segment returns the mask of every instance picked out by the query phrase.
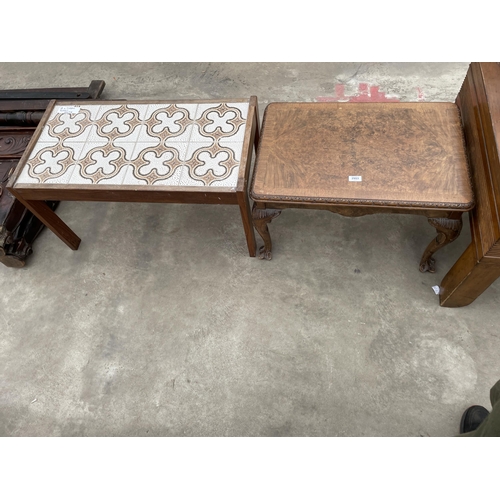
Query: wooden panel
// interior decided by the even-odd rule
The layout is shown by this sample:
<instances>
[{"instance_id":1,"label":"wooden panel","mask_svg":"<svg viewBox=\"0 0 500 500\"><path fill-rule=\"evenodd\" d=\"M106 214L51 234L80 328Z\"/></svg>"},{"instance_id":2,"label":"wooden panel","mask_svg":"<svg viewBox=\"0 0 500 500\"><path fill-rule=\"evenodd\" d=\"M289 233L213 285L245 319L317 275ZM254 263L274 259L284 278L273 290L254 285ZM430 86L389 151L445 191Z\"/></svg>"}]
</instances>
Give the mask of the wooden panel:
<instances>
[{"instance_id":1,"label":"wooden panel","mask_svg":"<svg viewBox=\"0 0 500 500\"><path fill-rule=\"evenodd\" d=\"M0 158L5 159L15 158L20 159L30 140L35 130L34 128L22 127L0 127Z\"/></svg>"},{"instance_id":2,"label":"wooden panel","mask_svg":"<svg viewBox=\"0 0 500 500\"><path fill-rule=\"evenodd\" d=\"M500 121L500 115L497 110L495 116L488 110L490 87L487 94L481 75L481 70L478 63L473 63L467 75L457 100L460 109L468 155L472 170L476 201L475 207L471 214L471 229L477 248L478 258L481 258L500 237L500 229L498 209L498 176L500 172L497 147L494 135L493 120Z\"/></svg>"},{"instance_id":3,"label":"wooden panel","mask_svg":"<svg viewBox=\"0 0 500 500\"><path fill-rule=\"evenodd\" d=\"M119 186L103 189L100 185L98 190L91 186L84 188L78 186L72 189L57 185L40 187L35 190L21 185L16 185L15 192L21 195L24 199L33 200L85 201L131 202L154 203L188 203L211 204L237 204L237 191L219 191L214 189L210 191L197 189L180 189L173 186L167 192L162 186L144 186L150 189L134 189L129 187ZM10 193L15 191L11 187L7 186Z\"/></svg>"},{"instance_id":4,"label":"wooden panel","mask_svg":"<svg viewBox=\"0 0 500 500\"><path fill-rule=\"evenodd\" d=\"M499 259L500 257L500 242L497 241L484 255L490 258L495 258Z\"/></svg>"},{"instance_id":5,"label":"wooden panel","mask_svg":"<svg viewBox=\"0 0 500 500\"><path fill-rule=\"evenodd\" d=\"M101 80L93 80L89 86L90 87L71 87L49 88L21 89L14 89L0 90L0 100L6 100L33 99L37 100L42 99L97 99L103 90L105 85L105 82Z\"/></svg>"},{"instance_id":6,"label":"wooden panel","mask_svg":"<svg viewBox=\"0 0 500 500\"><path fill-rule=\"evenodd\" d=\"M500 220L498 207L500 206L500 166L498 148L498 135L500 124L500 66L496 63L483 63L480 65L473 64L471 68L476 88L478 99L478 110L481 117L481 121L483 128L482 132L488 158L488 166L489 188L491 192L490 198L492 199L495 210L497 226Z\"/></svg>"},{"instance_id":7,"label":"wooden panel","mask_svg":"<svg viewBox=\"0 0 500 500\"><path fill-rule=\"evenodd\" d=\"M9 160L0 159L0 228L2 228L4 224L5 219L9 213L14 202L14 196L7 191L6 187L9 177L9 176L16 166L18 161L13 159Z\"/></svg>"},{"instance_id":8,"label":"wooden panel","mask_svg":"<svg viewBox=\"0 0 500 500\"><path fill-rule=\"evenodd\" d=\"M457 210L468 210L473 206L473 200L458 108L454 103L271 103L266 110L260 146L255 169L252 197L257 200L274 200L307 202L369 204L403 206L452 207ZM362 182L349 182L349 176L362 176Z\"/></svg>"},{"instance_id":9,"label":"wooden panel","mask_svg":"<svg viewBox=\"0 0 500 500\"><path fill-rule=\"evenodd\" d=\"M494 259L486 257L478 259L476 254L474 242L473 241L443 279L440 286L440 305L444 307L461 307L469 305L491 285L500 275L500 259Z\"/></svg>"},{"instance_id":10,"label":"wooden panel","mask_svg":"<svg viewBox=\"0 0 500 500\"><path fill-rule=\"evenodd\" d=\"M470 214L472 242L443 279L441 285L440 300L441 306L452 307L467 306L486 290L500 275L500 219L499 215L500 193L500 180L499 141L498 134L500 126L500 66L496 63L472 63L456 102L460 108L469 160L472 168L476 200L476 205Z\"/></svg>"},{"instance_id":11,"label":"wooden panel","mask_svg":"<svg viewBox=\"0 0 500 500\"><path fill-rule=\"evenodd\" d=\"M4 101L0 100L0 112L8 112L31 111L44 111L50 103L50 99L44 99L40 100L23 100L25 101L10 100Z\"/></svg>"}]
</instances>

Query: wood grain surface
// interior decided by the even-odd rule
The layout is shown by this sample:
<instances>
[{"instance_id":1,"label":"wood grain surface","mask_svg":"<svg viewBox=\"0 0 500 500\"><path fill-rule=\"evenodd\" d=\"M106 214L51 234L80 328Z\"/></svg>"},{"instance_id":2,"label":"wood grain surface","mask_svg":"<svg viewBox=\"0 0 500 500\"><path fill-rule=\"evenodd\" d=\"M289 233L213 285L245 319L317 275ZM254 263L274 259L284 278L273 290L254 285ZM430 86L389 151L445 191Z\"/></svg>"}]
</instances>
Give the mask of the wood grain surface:
<instances>
[{"instance_id":1,"label":"wood grain surface","mask_svg":"<svg viewBox=\"0 0 500 500\"><path fill-rule=\"evenodd\" d=\"M474 205L458 108L454 103L272 103L266 109L260 145L253 179L251 196L256 200L364 205L436 207L467 211ZM362 182L349 182L349 176L362 176Z\"/></svg>"},{"instance_id":2,"label":"wood grain surface","mask_svg":"<svg viewBox=\"0 0 500 500\"><path fill-rule=\"evenodd\" d=\"M440 287L440 305L448 307L462 307L470 304L490 286L500 275L500 162L499 158L500 130L500 65L496 63L472 63L467 74L457 99L457 104L460 109L468 155L472 171L476 202L474 209L470 213L470 219L472 242L442 280Z\"/></svg>"}]
</instances>

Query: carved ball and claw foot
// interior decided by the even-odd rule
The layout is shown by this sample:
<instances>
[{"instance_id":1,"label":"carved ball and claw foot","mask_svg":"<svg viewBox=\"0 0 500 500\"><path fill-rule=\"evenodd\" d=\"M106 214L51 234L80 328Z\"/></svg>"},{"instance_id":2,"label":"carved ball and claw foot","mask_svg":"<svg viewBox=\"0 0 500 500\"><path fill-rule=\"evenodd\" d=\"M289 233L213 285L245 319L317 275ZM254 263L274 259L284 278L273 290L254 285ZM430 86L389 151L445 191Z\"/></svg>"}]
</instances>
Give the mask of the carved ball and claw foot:
<instances>
[{"instance_id":1,"label":"carved ball and claw foot","mask_svg":"<svg viewBox=\"0 0 500 500\"><path fill-rule=\"evenodd\" d=\"M257 231L263 240L264 244L259 250L259 259L264 260L272 260L272 244L269 232L268 225L272 220L281 214L281 210L263 208L259 208L254 205L252 212L253 223Z\"/></svg>"},{"instance_id":2,"label":"carved ball and claw foot","mask_svg":"<svg viewBox=\"0 0 500 500\"><path fill-rule=\"evenodd\" d=\"M463 226L461 217L457 219L439 218L429 218L428 221L437 231L437 235L426 248L421 259L419 268L420 272L426 272L435 273L435 260L432 256L436 251L458 238Z\"/></svg>"}]
</instances>

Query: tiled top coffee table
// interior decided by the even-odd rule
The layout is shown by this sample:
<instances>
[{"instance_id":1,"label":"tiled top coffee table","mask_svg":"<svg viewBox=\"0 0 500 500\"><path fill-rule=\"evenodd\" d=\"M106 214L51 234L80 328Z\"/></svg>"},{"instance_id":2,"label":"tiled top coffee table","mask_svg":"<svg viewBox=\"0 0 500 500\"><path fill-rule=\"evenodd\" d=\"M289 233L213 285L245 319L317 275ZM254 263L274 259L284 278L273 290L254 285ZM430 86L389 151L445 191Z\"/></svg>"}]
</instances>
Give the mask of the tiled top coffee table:
<instances>
[{"instance_id":1,"label":"tiled top coffee table","mask_svg":"<svg viewBox=\"0 0 500 500\"><path fill-rule=\"evenodd\" d=\"M50 105L8 186L9 190L64 241L73 249L78 249L80 240L42 200L118 201L139 202L239 204L250 256L255 256L255 241L247 192L247 187L252 151L258 139L257 97L246 99L207 101L118 101L54 102Z\"/></svg>"},{"instance_id":2,"label":"tiled top coffee table","mask_svg":"<svg viewBox=\"0 0 500 500\"><path fill-rule=\"evenodd\" d=\"M433 253L459 236L462 227L461 214L473 208L474 202L458 108L452 103L272 103L266 109L250 195L255 201L253 216L256 229L265 241L260 253L260 258L271 259L272 246L267 224L286 208L324 209L347 216L359 216L377 213L423 214L437 230L437 236L427 247L420 262L420 271L434 271Z\"/></svg>"}]
</instances>

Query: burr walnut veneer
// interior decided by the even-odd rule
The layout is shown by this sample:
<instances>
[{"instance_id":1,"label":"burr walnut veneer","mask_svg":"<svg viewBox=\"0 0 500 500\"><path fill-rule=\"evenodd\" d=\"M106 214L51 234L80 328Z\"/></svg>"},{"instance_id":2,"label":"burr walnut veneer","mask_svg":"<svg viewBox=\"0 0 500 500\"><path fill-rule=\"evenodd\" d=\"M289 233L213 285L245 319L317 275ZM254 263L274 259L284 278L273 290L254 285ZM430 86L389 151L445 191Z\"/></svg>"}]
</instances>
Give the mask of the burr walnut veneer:
<instances>
[{"instance_id":1,"label":"burr walnut veneer","mask_svg":"<svg viewBox=\"0 0 500 500\"><path fill-rule=\"evenodd\" d=\"M474 203L458 107L452 103L271 103L266 109L250 195L255 201L253 212L254 225L265 242L260 251L260 258L271 259L272 245L267 224L286 208L324 209L349 217L380 213L420 214L426 216L438 234L425 250L420 262L420 270L434 272L433 252L457 238L462 227L461 214L471 209Z\"/></svg>"},{"instance_id":2,"label":"burr walnut veneer","mask_svg":"<svg viewBox=\"0 0 500 500\"><path fill-rule=\"evenodd\" d=\"M239 204L250 257L255 255L256 249L247 187L252 151L258 139L257 97L246 99L207 101L159 101L51 102L38 128L8 185L10 191L72 249L77 250L81 240L47 205L44 200L113 201L176 203Z\"/></svg>"}]
</instances>

